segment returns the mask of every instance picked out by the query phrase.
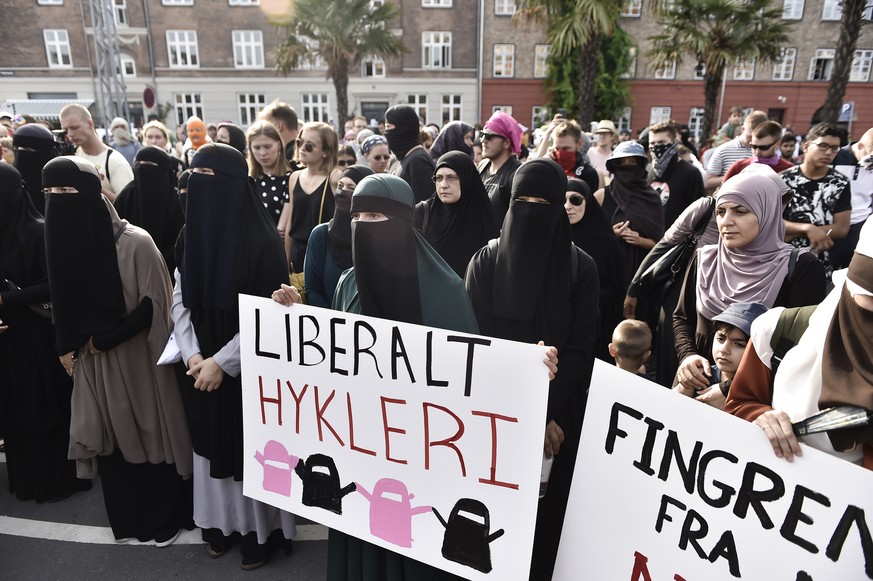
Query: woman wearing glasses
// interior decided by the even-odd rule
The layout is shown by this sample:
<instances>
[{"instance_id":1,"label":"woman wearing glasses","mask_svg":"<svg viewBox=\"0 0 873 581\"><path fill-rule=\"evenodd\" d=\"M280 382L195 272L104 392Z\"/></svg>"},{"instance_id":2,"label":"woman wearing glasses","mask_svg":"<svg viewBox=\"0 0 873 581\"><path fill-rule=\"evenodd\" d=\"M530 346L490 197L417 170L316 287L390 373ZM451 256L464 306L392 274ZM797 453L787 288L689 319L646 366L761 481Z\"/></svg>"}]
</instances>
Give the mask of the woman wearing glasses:
<instances>
[{"instance_id":1,"label":"woman wearing glasses","mask_svg":"<svg viewBox=\"0 0 873 581\"><path fill-rule=\"evenodd\" d=\"M296 155L297 161L304 166L302 170L292 173L289 179L289 190L292 194L291 202L284 211L290 215L290 219L286 225L284 240L286 252L293 273L303 273L304 260L310 233L315 226L332 218L335 209L333 195L340 177L340 172L336 169L338 153L338 141L336 133L330 125L320 122L311 122L304 125L297 140Z\"/></svg>"},{"instance_id":2,"label":"woman wearing glasses","mask_svg":"<svg viewBox=\"0 0 873 581\"><path fill-rule=\"evenodd\" d=\"M338 150L337 169L342 172L347 168L355 164L357 160L357 156L354 148L350 145L340 145Z\"/></svg>"},{"instance_id":3,"label":"woman wearing glasses","mask_svg":"<svg viewBox=\"0 0 873 581\"><path fill-rule=\"evenodd\" d=\"M435 193L428 199L417 204L415 210L415 224L428 242L458 275L463 279L470 258L491 239L499 237L499 228L496 216L470 156L464 152L454 151L445 154L439 158L433 178Z\"/></svg>"},{"instance_id":4,"label":"woman wearing glasses","mask_svg":"<svg viewBox=\"0 0 873 581\"><path fill-rule=\"evenodd\" d=\"M284 236L287 217L282 212L289 200L288 182L291 170L290 166L283 153L283 147L280 135L274 125L267 121L258 121L249 128L246 137L248 148L248 164L249 174L258 199L262 202L279 233Z\"/></svg>"},{"instance_id":5,"label":"woman wearing glasses","mask_svg":"<svg viewBox=\"0 0 873 581\"><path fill-rule=\"evenodd\" d=\"M386 138L380 135L373 135L364 140L361 146L361 150L362 154L370 168L375 173L387 173L391 159L391 153Z\"/></svg>"},{"instance_id":6,"label":"woman wearing glasses","mask_svg":"<svg viewBox=\"0 0 873 581\"><path fill-rule=\"evenodd\" d=\"M343 171L334 195L335 209L332 219L328 223L320 224L313 229L309 239L304 266L305 280L305 292L307 304L327 308L331 307L334 293L341 274L352 266L352 240L350 207L352 195L357 185L364 177L374 173L371 169L362 165L352 165Z\"/></svg>"}]
</instances>

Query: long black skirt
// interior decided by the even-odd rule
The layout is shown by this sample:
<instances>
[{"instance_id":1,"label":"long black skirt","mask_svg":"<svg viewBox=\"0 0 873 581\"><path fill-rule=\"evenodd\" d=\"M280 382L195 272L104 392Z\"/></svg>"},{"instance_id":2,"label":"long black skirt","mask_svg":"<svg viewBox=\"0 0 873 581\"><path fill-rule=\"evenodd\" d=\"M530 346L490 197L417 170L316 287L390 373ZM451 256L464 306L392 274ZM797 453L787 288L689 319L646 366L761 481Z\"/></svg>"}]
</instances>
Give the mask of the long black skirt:
<instances>
[{"instance_id":1,"label":"long black skirt","mask_svg":"<svg viewBox=\"0 0 873 581\"><path fill-rule=\"evenodd\" d=\"M90 483L76 479L75 463L67 458L67 453L69 438L69 424L58 426L51 430L29 434L11 432L5 433L6 459L10 493L15 494L18 500L35 500L40 503L64 498L75 492L90 488Z\"/></svg>"}]
</instances>

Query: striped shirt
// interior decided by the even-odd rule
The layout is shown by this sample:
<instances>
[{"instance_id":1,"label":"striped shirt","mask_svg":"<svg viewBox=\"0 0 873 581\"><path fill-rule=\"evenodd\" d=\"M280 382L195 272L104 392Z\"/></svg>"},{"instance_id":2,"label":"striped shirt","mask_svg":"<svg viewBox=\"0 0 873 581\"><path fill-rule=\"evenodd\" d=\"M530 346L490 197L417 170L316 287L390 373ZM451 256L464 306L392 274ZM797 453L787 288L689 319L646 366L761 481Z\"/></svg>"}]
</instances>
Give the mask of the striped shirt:
<instances>
[{"instance_id":1,"label":"striped shirt","mask_svg":"<svg viewBox=\"0 0 873 581\"><path fill-rule=\"evenodd\" d=\"M745 146L741 143L739 137L721 145L715 149L713 154L706 168L707 174L718 176L724 176L729 168L737 161L750 157L752 154L751 148Z\"/></svg>"}]
</instances>

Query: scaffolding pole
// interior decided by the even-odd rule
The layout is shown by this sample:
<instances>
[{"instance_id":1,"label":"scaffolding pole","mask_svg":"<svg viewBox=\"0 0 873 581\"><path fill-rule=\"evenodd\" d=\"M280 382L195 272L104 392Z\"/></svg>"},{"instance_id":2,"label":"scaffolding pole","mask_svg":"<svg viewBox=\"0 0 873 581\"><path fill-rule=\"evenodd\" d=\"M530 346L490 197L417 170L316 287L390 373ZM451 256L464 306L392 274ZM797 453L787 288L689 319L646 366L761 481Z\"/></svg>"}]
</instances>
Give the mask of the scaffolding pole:
<instances>
[{"instance_id":1,"label":"scaffolding pole","mask_svg":"<svg viewBox=\"0 0 873 581\"><path fill-rule=\"evenodd\" d=\"M122 73L113 0L90 0L90 10L92 23L96 61L96 79L98 111L98 119L101 125L108 130L112 119L119 116L129 121L129 110L124 79Z\"/></svg>"}]
</instances>

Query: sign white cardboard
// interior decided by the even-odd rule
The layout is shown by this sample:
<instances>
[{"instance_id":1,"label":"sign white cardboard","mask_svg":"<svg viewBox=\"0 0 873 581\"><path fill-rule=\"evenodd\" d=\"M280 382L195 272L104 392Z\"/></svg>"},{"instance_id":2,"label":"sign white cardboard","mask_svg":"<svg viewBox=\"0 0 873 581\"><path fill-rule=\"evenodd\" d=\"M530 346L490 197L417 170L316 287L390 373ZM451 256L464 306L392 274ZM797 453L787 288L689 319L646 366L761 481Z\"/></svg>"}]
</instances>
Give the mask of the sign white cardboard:
<instances>
[{"instance_id":1,"label":"sign white cardboard","mask_svg":"<svg viewBox=\"0 0 873 581\"><path fill-rule=\"evenodd\" d=\"M807 446L792 463L776 457L761 428L599 361L595 367L554 580L706 581L740 579L767 581L840 581L873 579L873 550L869 522L873 512L873 473Z\"/></svg>"},{"instance_id":2,"label":"sign white cardboard","mask_svg":"<svg viewBox=\"0 0 873 581\"><path fill-rule=\"evenodd\" d=\"M548 371L543 362L546 348L300 305L286 308L268 299L240 296L240 316L244 442L244 493L248 496L469 579L512 579L529 570L536 511L548 390Z\"/></svg>"}]
</instances>

